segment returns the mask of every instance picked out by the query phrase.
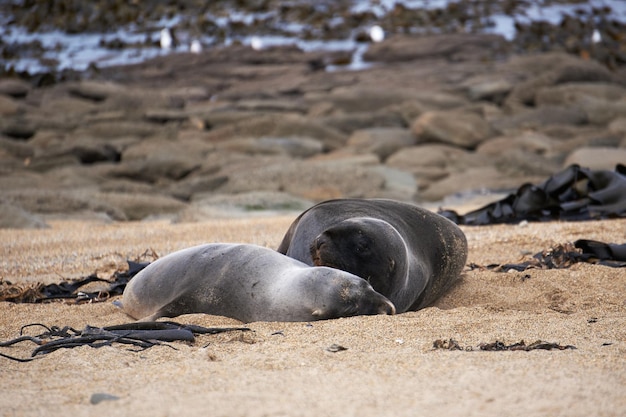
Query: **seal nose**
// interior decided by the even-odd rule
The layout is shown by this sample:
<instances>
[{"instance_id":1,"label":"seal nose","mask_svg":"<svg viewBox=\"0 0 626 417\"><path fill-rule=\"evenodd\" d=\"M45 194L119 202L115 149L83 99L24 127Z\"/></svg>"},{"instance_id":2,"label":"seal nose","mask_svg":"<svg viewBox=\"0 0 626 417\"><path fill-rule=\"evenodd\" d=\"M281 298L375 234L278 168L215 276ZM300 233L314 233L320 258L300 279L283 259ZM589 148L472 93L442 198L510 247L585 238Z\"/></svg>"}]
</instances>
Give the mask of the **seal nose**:
<instances>
[{"instance_id":1,"label":"seal nose","mask_svg":"<svg viewBox=\"0 0 626 417\"><path fill-rule=\"evenodd\" d=\"M396 315L396 309L394 305L391 301L385 300L385 302L380 308L378 314Z\"/></svg>"}]
</instances>

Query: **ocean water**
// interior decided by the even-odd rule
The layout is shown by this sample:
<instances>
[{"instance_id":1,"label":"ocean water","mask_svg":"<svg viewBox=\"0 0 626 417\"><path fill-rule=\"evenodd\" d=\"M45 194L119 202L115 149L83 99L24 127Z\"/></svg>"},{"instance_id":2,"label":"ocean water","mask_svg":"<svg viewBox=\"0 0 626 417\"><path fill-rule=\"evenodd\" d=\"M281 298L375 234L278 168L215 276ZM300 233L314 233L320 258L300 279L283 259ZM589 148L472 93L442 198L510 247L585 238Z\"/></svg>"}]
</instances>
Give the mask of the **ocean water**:
<instances>
[{"instance_id":1,"label":"ocean water","mask_svg":"<svg viewBox=\"0 0 626 417\"><path fill-rule=\"evenodd\" d=\"M177 31L178 43L168 48L161 47L160 42L163 29L176 28L181 20L181 16L160 19L142 27L131 25L115 28L105 33L92 33L70 34L57 30L30 33L24 28L8 24L11 16L3 15L0 8L0 51L11 49L12 53L0 53L0 68L30 73L69 69L81 71L92 65L100 67L140 62L147 59L176 52L190 51L191 47L203 49L225 46L238 42L260 50L277 45L295 45L304 50L332 50L353 51L352 62L344 68L357 70L368 66L361 58L369 43L356 41L356 33L366 33L376 25L376 21L369 21L362 27L354 27L347 36L328 39L313 39L301 36L306 30L306 23L273 20L272 12L250 13L238 10L230 10L226 15L205 17L226 30L227 36L219 39L201 34L194 36L184 31ZM589 14L592 9L607 6L612 9L611 18L626 23L626 0L592 0L569 4L545 5L545 0L529 0L514 17L498 12L485 17L489 20L484 32L501 34L509 40L515 37L515 22L525 23L541 20L556 24L567 14L573 15L579 10ZM354 0L350 9L352 13L368 12L381 19L398 4L410 9L435 9L444 7L454 0ZM239 32L232 27L247 27L260 20L271 21L279 34L251 33L249 29ZM342 17L330 17L328 25L342 24ZM123 42L124 48L112 48L108 46L119 40Z\"/></svg>"}]
</instances>

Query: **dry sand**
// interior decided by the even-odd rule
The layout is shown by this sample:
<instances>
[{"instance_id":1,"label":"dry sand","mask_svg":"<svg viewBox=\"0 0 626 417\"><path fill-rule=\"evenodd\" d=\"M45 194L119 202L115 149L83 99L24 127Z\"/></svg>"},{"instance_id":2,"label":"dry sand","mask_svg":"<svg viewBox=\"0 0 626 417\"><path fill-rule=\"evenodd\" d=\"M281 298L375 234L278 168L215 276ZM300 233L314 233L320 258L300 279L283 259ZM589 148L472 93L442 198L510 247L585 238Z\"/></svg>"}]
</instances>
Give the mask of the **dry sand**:
<instances>
[{"instance_id":1,"label":"dry sand","mask_svg":"<svg viewBox=\"0 0 626 417\"><path fill-rule=\"evenodd\" d=\"M626 416L626 270L579 263L570 269L505 273L475 270L465 272L462 282L432 308L393 316L358 317L310 323L250 323L253 332L199 336L194 344L176 343L154 347L139 353L120 345L96 349L88 347L58 350L29 363L19 363L0 358L0 413L4 416L67 415L146 416L435 416ZM103 225L91 222L53 221L51 230L0 230L0 278L15 282L46 281L84 276L96 271L103 277L149 250L161 255L195 244L214 241L254 243L276 248L292 217L223 220L194 224L171 225L163 221ZM469 262L481 264L518 261L523 254L537 252L554 244L584 238L621 243L626 242L626 219L596 222L531 224L527 226L464 227L470 246ZM130 321L109 302L83 305L56 303L37 305L0 303L0 341L16 337L21 326L33 322L79 328L123 323ZM576 350L494 352L433 350L433 340L450 338L470 347L498 340L507 343L541 340L576 346ZM179 322L210 326L240 324L234 320L201 314L178 317ZM25 357L35 346L26 344L17 347L0 348L0 352ZM90 399L93 393L107 393L120 398L91 405ZM334 343L348 348L335 354L326 350Z\"/></svg>"}]
</instances>

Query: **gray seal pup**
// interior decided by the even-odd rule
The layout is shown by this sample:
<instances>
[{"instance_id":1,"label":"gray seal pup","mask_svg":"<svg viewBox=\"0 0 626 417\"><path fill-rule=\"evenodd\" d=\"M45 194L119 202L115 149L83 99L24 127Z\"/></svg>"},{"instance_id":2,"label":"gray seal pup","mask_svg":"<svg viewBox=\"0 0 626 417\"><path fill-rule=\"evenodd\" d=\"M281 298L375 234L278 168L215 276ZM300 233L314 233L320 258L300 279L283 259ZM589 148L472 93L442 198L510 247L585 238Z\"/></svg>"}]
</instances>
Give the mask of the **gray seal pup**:
<instances>
[{"instance_id":1,"label":"gray seal pup","mask_svg":"<svg viewBox=\"0 0 626 417\"><path fill-rule=\"evenodd\" d=\"M125 313L134 318L144 321L152 321L160 317L173 317L184 314L201 313L230 317L244 322L265 321L309 321L358 315L395 314L395 308L389 300L372 289L371 285L361 278L347 272L325 267L312 267L267 248L255 245L215 243L196 246L172 253L153 262L131 279L125 288L121 304Z\"/></svg>"},{"instance_id":2,"label":"gray seal pup","mask_svg":"<svg viewBox=\"0 0 626 417\"><path fill-rule=\"evenodd\" d=\"M327 266L350 272L367 280L375 290L388 298L395 306L398 313L417 310L430 305L448 289L458 279L467 259L467 243L465 235L457 225L440 215L412 204L384 199L337 199L319 203L302 213L290 226L277 251L309 265Z\"/></svg>"}]
</instances>

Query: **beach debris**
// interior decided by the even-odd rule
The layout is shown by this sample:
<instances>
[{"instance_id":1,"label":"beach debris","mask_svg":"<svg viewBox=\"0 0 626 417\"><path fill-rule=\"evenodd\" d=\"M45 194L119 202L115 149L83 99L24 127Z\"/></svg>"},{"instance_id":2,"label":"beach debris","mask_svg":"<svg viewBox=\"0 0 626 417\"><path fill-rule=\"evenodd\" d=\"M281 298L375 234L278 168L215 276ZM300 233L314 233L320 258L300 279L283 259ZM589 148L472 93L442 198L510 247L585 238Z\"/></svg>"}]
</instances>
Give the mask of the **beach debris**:
<instances>
[{"instance_id":1,"label":"beach debris","mask_svg":"<svg viewBox=\"0 0 626 417\"><path fill-rule=\"evenodd\" d=\"M21 285L0 279L0 301L6 301L18 303L38 303L61 299L73 299L77 304L88 302L100 302L105 301L114 296L121 295L130 279L149 264L149 262L141 262L127 261L128 267L127 271L115 271L110 279L99 278L96 273L78 279L49 284L36 283ZM101 282L106 284L104 288L92 291L81 291L82 288L94 282Z\"/></svg>"},{"instance_id":2,"label":"beach debris","mask_svg":"<svg viewBox=\"0 0 626 417\"><path fill-rule=\"evenodd\" d=\"M96 348L104 346L110 346L114 343L126 344L136 346L141 351L157 345L164 345L176 350L176 348L162 342L184 341L195 342L195 335L202 334L215 334L236 331L247 332L250 328L238 327L219 328L215 327L209 328L188 324L182 324L170 321L162 322L138 322L102 327L96 327L88 325L81 331L75 329L69 326L60 327L56 326L49 327L43 324L35 323L22 326L19 337L5 342L0 342L0 347L8 347L25 341L29 341L39 346L33 350L30 358L17 358L0 352L0 356L20 362L27 362L35 359L37 355L49 353L62 348L72 348L85 345ZM41 327L47 331L35 336L24 335L24 330L30 327Z\"/></svg>"},{"instance_id":3,"label":"beach debris","mask_svg":"<svg viewBox=\"0 0 626 417\"><path fill-rule=\"evenodd\" d=\"M506 350L511 351L520 351L543 350L550 350L555 349L559 350L576 349L576 347L572 345L561 345L557 343L546 342L541 340L539 340L527 345L522 339L521 341L507 346L505 343L498 341L491 343L483 343L479 344L479 349L483 351L502 351Z\"/></svg>"},{"instance_id":4,"label":"beach debris","mask_svg":"<svg viewBox=\"0 0 626 417\"><path fill-rule=\"evenodd\" d=\"M484 266L473 263L469 264L470 270L479 269L485 269L497 272L508 272L512 270L520 272L530 269L563 269L571 267L575 263L583 262L618 268L626 267L626 243L622 244L605 243L593 240L580 239L572 243L568 242L563 244L558 244L551 248L534 254L531 259L518 263L491 264Z\"/></svg>"},{"instance_id":5,"label":"beach debris","mask_svg":"<svg viewBox=\"0 0 626 417\"><path fill-rule=\"evenodd\" d=\"M335 353L338 352L347 350L349 349L345 347L338 344L333 344L326 348L327 351Z\"/></svg>"},{"instance_id":6,"label":"beach debris","mask_svg":"<svg viewBox=\"0 0 626 417\"><path fill-rule=\"evenodd\" d=\"M536 341L527 345L524 340L508 345L503 342L496 340L495 342L487 343L479 343L476 350L473 346L462 346L455 340L450 338L446 340L438 339L433 342L433 350L452 350L473 351L477 350L484 351L520 351L543 350L550 350L555 349L559 350L572 349L576 349L576 347L572 345L561 345L557 343L546 342L541 340Z\"/></svg>"},{"instance_id":7,"label":"beach debris","mask_svg":"<svg viewBox=\"0 0 626 417\"><path fill-rule=\"evenodd\" d=\"M90 403L94 405L101 403L99 402L108 401L112 401L120 399L120 397L111 394L105 393L93 393L90 398Z\"/></svg>"},{"instance_id":8,"label":"beach debris","mask_svg":"<svg viewBox=\"0 0 626 417\"><path fill-rule=\"evenodd\" d=\"M456 340L450 338L446 340L438 339L433 342L433 348L435 349L452 350L465 350L465 348L461 347Z\"/></svg>"},{"instance_id":9,"label":"beach debris","mask_svg":"<svg viewBox=\"0 0 626 417\"><path fill-rule=\"evenodd\" d=\"M453 210L438 210L440 214L458 224L467 225L482 225L508 223L518 223L522 221L544 221L555 220L574 221L626 217L626 165L618 164L614 171L604 170L594 170L574 164L551 176L541 184L535 185L527 183L519 187L517 191L498 201L489 204L463 215L459 214Z\"/></svg>"}]
</instances>

